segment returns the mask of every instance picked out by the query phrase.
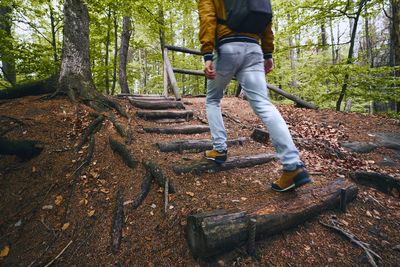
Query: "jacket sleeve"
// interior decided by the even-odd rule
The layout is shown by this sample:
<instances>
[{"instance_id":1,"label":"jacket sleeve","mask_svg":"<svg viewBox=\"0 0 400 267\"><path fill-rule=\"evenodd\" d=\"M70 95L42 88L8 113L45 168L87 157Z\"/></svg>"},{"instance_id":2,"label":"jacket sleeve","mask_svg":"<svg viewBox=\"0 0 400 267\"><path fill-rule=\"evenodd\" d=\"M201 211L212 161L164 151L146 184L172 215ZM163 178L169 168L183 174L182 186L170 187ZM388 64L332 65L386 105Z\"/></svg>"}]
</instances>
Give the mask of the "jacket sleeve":
<instances>
[{"instance_id":1,"label":"jacket sleeve","mask_svg":"<svg viewBox=\"0 0 400 267\"><path fill-rule=\"evenodd\" d=\"M274 50L274 35L272 29L272 23L269 23L266 28L264 32L261 35L261 42L262 50L264 54L264 59L268 59L272 58L272 54Z\"/></svg>"},{"instance_id":2,"label":"jacket sleeve","mask_svg":"<svg viewBox=\"0 0 400 267\"><path fill-rule=\"evenodd\" d=\"M215 39L217 24L217 18L215 6L213 0L200 0L198 6L200 21L200 26L199 37L201 45L201 52L203 55L205 61L212 60L213 56L213 52L215 45Z\"/></svg>"}]
</instances>

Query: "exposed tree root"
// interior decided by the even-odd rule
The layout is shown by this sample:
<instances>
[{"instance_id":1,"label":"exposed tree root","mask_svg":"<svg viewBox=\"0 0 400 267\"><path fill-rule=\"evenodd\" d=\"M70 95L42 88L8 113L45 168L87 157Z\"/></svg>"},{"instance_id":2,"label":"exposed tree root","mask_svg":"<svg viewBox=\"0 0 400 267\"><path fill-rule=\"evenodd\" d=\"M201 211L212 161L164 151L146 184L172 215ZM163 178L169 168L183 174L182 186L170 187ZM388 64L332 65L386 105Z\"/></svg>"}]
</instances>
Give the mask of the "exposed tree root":
<instances>
[{"instance_id":1,"label":"exposed tree root","mask_svg":"<svg viewBox=\"0 0 400 267\"><path fill-rule=\"evenodd\" d=\"M116 110L120 115L126 118L128 118L128 114L126 112L117 101L113 100L108 97L101 95L97 101L104 105L111 108Z\"/></svg>"},{"instance_id":2,"label":"exposed tree root","mask_svg":"<svg viewBox=\"0 0 400 267\"><path fill-rule=\"evenodd\" d=\"M400 179L384 174L373 172L365 172L359 171L354 173L350 174L351 178L356 182L367 186L375 188L387 194L400 199Z\"/></svg>"},{"instance_id":3,"label":"exposed tree root","mask_svg":"<svg viewBox=\"0 0 400 267\"><path fill-rule=\"evenodd\" d=\"M40 142L32 140L10 140L6 138L2 137L0 137L0 154L5 155L16 155L19 159L24 160L29 160L37 156L41 153L44 148L44 147Z\"/></svg>"},{"instance_id":4,"label":"exposed tree root","mask_svg":"<svg viewBox=\"0 0 400 267\"><path fill-rule=\"evenodd\" d=\"M139 194L136 198L132 203L132 207L133 209L137 209L142 203L147 196L150 190L151 186L151 182L153 181L153 177L151 173L149 172L147 172L144 178L141 186L141 190Z\"/></svg>"},{"instance_id":5,"label":"exposed tree root","mask_svg":"<svg viewBox=\"0 0 400 267\"><path fill-rule=\"evenodd\" d=\"M113 151L120 155L127 166L133 169L137 166L138 162L138 161L133 158L127 148L121 143L109 137L109 142L111 147Z\"/></svg>"},{"instance_id":6,"label":"exposed tree root","mask_svg":"<svg viewBox=\"0 0 400 267\"><path fill-rule=\"evenodd\" d=\"M19 119L9 116L1 115L0 118L0 120L7 120L12 121L20 125L24 126L25 124L24 122Z\"/></svg>"},{"instance_id":7,"label":"exposed tree root","mask_svg":"<svg viewBox=\"0 0 400 267\"><path fill-rule=\"evenodd\" d=\"M143 163L147 171L151 173L154 178L156 182L160 187L164 187L166 178L163 173L160 167L153 162L151 161L145 161ZM175 188L171 181L169 181L169 192L174 193L176 193L176 189Z\"/></svg>"},{"instance_id":8,"label":"exposed tree root","mask_svg":"<svg viewBox=\"0 0 400 267\"><path fill-rule=\"evenodd\" d=\"M128 118L128 123L126 135L125 142L126 145L131 145L133 140L133 133L131 125L131 117Z\"/></svg>"},{"instance_id":9,"label":"exposed tree root","mask_svg":"<svg viewBox=\"0 0 400 267\"><path fill-rule=\"evenodd\" d=\"M37 81L30 82L13 87L2 90L0 90L0 100L9 99L13 99L22 97L27 96L31 96L51 93L56 90L58 77L56 76L51 76L49 78Z\"/></svg>"},{"instance_id":10,"label":"exposed tree root","mask_svg":"<svg viewBox=\"0 0 400 267\"><path fill-rule=\"evenodd\" d=\"M127 135L126 131L125 130L122 125L118 123L113 113L111 112L109 112L109 118L111 122L112 122L118 133L121 137L126 137Z\"/></svg>"},{"instance_id":11,"label":"exposed tree root","mask_svg":"<svg viewBox=\"0 0 400 267\"><path fill-rule=\"evenodd\" d=\"M114 211L113 221L111 233L111 251L116 254L119 250L121 244L122 236L122 230L124 222L123 196L122 191L120 188L117 192L116 201L116 205Z\"/></svg>"},{"instance_id":12,"label":"exposed tree root","mask_svg":"<svg viewBox=\"0 0 400 267\"><path fill-rule=\"evenodd\" d=\"M333 219L330 220L331 224L326 223L321 221L319 221L320 224L328 228L335 230L350 239L351 242L362 248L365 252L367 256L369 262L372 266L376 267L378 266L375 261L374 257L380 260L381 260L381 257L371 249L370 248L370 244L364 242L359 240L354 234L343 229L337 225L337 221Z\"/></svg>"},{"instance_id":13,"label":"exposed tree root","mask_svg":"<svg viewBox=\"0 0 400 267\"><path fill-rule=\"evenodd\" d=\"M95 137L93 136L91 136L89 143L88 151L87 155L85 159L81 164L76 170L74 173L79 175L80 171L85 167L89 165L93 158L95 143Z\"/></svg>"},{"instance_id":14,"label":"exposed tree root","mask_svg":"<svg viewBox=\"0 0 400 267\"><path fill-rule=\"evenodd\" d=\"M101 125L102 121L103 123L104 117L101 113L97 118L92 121L90 125L86 128L84 133L82 137L80 142L77 147L77 150L80 150L85 143L87 142L89 137L99 131L101 127Z\"/></svg>"}]
</instances>

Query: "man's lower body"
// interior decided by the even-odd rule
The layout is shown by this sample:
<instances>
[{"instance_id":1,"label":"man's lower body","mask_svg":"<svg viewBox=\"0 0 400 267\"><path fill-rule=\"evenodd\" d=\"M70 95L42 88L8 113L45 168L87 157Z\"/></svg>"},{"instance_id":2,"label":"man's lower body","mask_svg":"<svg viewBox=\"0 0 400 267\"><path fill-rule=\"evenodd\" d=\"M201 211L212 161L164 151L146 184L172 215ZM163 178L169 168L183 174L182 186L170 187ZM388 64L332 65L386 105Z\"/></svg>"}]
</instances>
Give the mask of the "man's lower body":
<instances>
[{"instance_id":1,"label":"man's lower body","mask_svg":"<svg viewBox=\"0 0 400 267\"><path fill-rule=\"evenodd\" d=\"M269 100L267 87L265 79L263 54L259 45L254 43L240 42L233 42L231 43L226 43L219 47L218 54L214 61L217 77L213 80L208 80L207 89L206 108L208 121L210 126L213 144L213 150L206 152L206 158L214 160L218 163L223 163L227 157L227 146L226 144L227 136L222 116L220 103L225 91L226 87L235 75L241 85L252 108L262 121L268 130L273 144L276 150L277 156L283 167L283 173L281 177L272 184L272 189L281 192L286 191L310 182L308 175L300 158L299 153L294 144L286 123L277 109Z\"/></svg>"}]
</instances>

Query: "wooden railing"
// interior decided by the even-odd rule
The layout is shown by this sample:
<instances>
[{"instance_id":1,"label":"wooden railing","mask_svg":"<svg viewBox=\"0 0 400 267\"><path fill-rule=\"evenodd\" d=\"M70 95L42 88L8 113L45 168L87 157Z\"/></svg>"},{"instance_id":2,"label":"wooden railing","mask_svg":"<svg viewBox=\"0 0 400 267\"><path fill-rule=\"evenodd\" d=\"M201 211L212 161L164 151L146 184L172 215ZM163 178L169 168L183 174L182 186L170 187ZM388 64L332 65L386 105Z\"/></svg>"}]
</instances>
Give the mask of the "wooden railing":
<instances>
[{"instance_id":1,"label":"wooden railing","mask_svg":"<svg viewBox=\"0 0 400 267\"><path fill-rule=\"evenodd\" d=\"M202 55L200 51L198 51L186 48L173 46L169 45L164 45L164 71L163 76L164 92L164 96L168 98L168 90L171 86L176 99L180 100L179 90L175 76L175 73L187 74L191 75L200 76L204 76L204 73L200 71L183 69L173 68L168 56L168 51L172 51L186 53L200 56Z\"/></svg>"},{"instance_id":2,"label":"wooden railing","mask_svg":"<svg viewBox=\"0 0 400 267\"><path fill-rule=\"evenodd\" d=\"M164 72L163 76L164 88L164 93L165 97L168 97L168 90L169 86L171 87L177 100L182 99L179 95L179 90L175 76L175 73L185 74L199 76L205 76L203 71L174 68L173 68L169 59L168 54L169 50L177 52L187 53L189 54L201 56L201 52L196 50L180 47L168 45L164 45ZM279 88L269 84L267 84L268 89L293 101L298 105L296 106L303 107L313 109L318 109L314 104L307 102L296 96L290 94Z\"/></svg>"}]
</instances>

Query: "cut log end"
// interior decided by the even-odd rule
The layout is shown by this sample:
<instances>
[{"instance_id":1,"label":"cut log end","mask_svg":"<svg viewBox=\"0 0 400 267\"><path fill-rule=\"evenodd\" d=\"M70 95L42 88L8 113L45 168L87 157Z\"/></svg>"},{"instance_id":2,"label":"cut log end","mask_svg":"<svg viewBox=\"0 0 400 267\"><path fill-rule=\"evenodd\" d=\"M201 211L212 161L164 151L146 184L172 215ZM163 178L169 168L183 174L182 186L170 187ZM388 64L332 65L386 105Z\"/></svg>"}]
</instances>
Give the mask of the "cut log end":
<instances>
[{"instance_id":1,"label":"cut log end","mask_svg":"<svg viewBox=\"0 0 400 267\"><path fill-rule=\"evenodd\" d=\"M251 136L252 139L257 142L262 143L264 144L268 142L269 138L269 133L265 129L255 128Z\"/></svg>"}]
</instances>

